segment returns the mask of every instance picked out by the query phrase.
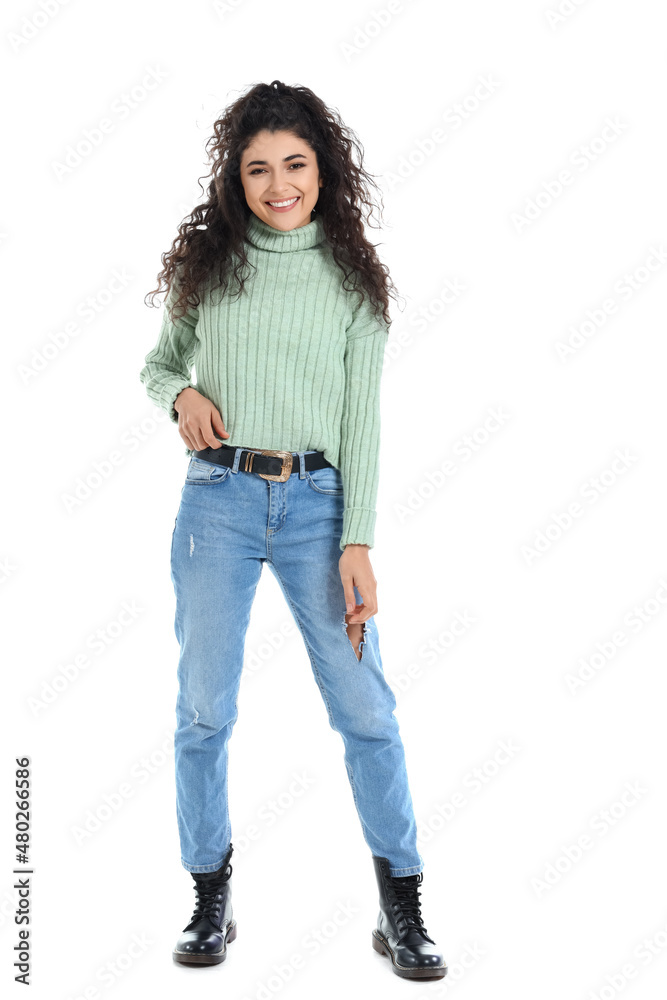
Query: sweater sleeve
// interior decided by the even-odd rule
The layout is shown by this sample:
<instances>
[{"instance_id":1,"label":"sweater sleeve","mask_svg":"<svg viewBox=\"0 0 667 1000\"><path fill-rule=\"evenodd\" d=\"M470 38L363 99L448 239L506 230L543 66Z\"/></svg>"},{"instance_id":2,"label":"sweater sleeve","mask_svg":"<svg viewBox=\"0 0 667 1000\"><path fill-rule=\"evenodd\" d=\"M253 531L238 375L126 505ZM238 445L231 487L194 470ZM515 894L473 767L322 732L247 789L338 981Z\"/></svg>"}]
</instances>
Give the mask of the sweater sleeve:
<instances>
[{"instance_id":1,"label":"sweater sleeve","mask_svg":"<svg viewBox=\"0 0 667 1000\"><path fill-rule=\"evenodd\" d=\"M166 411L172 421L178 424L178 414L174 408L174 400L185 387L196 387L191 380L191 370L197 343L196 329L199 317L199 308L192 308L182 317L174 321L170 317L169 308L177 298L174 285L166 298L161 328L156 345L145 357L145 365L139 375L149 397L157 406Z\"/></svg>"},{"instance_id":2,"label":"sweater sleeve","mask_svg":"<svg viewBox=\"0 0 667 1000\"><path fill-rule=\"evenodd\" d=\"M344 357L345 383L341 430L341 449L340 462L344 493L343 529L339 545L343 551L347 544L360 543L373 547L379 474L380 432L380 401L381 379L388 328L386 323L375 315L368 298L364 297L363 303L355 312L352 323L347 329L347 344Z\"/></svg>"}]
</instances>

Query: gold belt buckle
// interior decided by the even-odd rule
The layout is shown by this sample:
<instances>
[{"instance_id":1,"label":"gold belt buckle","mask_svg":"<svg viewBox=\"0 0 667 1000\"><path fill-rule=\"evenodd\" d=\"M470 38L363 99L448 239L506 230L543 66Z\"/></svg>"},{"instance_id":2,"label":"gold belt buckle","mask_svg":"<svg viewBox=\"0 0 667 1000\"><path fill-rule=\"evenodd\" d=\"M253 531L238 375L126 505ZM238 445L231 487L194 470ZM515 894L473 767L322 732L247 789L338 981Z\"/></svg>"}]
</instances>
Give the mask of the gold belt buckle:
<instances>
[{"instance_id":1,"label":"gold belt buckle","mask_svg":"<svg viewBox=\"0 0 667 1000\"><path fill-rule=\"evenodd\" d=\"M290 476L292 472L292 462L293 456L291 452L279 450L259 450L260 454L282 458L282 470L280 475L274 475L258 473L259 477L278 482L285 482ZM246 461L246 471L251 471L252 467L253 454L251 454L249 463Z\"/></svg>"}]
</instances>

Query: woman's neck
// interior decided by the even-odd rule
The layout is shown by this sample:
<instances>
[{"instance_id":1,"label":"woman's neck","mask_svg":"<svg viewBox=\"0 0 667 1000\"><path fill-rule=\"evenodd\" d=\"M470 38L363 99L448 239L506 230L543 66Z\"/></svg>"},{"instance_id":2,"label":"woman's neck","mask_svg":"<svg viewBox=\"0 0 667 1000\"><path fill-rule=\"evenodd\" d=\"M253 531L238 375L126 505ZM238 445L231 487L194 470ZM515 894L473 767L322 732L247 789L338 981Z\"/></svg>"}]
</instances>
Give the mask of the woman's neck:
<instances>
[{"instance_id":1,"label":"woman's neck","mask_svg":"<svg viewBox=\"0 0 667 1000\"><path fill-rule=\"evenodd\" d=\"M247 239L252 245L265 250L276 252L290 252L307 249L319 245L325 241L324 228L321 217L317 216L310 222L302 226L286 231L277 229L264 222L251 212L247 225Z\"/></svg>"}]
</instances>

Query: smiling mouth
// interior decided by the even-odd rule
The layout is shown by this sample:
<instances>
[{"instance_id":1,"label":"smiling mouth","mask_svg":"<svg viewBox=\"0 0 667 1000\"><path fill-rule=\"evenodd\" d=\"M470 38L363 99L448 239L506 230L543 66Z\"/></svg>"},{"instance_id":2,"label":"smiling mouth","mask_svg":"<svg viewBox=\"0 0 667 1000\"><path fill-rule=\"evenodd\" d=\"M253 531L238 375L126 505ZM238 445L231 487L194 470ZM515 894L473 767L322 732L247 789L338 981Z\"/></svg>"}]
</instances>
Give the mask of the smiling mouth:
<instances>
[{"instance_id":1,"label":"smiling mouth","mask_svg":"<svg viewBox=\"0 0 667 1000\"><path fill-rule=\"evenodd\" d=\"M285 209L289 208L299 200L299 196L295 196L294 198L286 199L279 201L267 201L266 204L275 209Z\"/></svg>"}]
</instances>

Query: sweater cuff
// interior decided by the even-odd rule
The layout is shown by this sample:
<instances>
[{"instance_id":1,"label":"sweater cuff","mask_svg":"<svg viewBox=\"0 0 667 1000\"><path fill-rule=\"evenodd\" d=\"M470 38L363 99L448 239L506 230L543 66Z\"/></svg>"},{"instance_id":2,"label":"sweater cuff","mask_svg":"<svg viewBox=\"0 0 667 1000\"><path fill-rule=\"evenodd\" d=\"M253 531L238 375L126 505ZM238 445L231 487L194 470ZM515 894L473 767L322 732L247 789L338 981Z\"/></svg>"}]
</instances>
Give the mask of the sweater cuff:
<instances>
[{"instance_id":1,"label":"sweater cuff","mask_svg":"<svg viewBox=\"0 0 667 1000\"><path fill-rule=\"evenodd\" d=\"M189 387L196 388L191 382L181 377L174 377L161 388L160 405L168 414L172 422L178 424L179 415L174 408L174 403L177 397L185 388Z\"/></svg>"},{"instance_id":2,"label":"sweater cuff","mask_svg":"<svg viewBox=\"0 0 667 1000\"><path fill-rule=\"evenodd\" d=\"M344 508L343 517L343 528L339 546L343 551L348 544L365 544L372 548L374 544L374 532L377 514L374 509L360 507Z\"/></svg>"}]
</instances>

